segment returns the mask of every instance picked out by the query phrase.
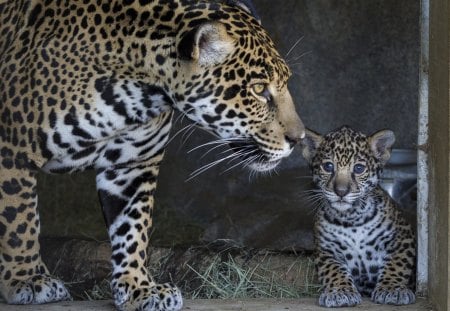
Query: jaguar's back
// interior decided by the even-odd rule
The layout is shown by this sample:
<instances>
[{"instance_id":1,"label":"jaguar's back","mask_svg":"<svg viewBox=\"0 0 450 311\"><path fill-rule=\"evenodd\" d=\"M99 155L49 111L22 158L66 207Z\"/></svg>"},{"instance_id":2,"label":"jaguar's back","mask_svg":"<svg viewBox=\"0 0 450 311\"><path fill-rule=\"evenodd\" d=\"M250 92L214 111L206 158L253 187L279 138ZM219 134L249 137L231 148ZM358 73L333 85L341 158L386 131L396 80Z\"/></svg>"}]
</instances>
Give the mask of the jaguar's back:
<instances>
[{"instance_id":1,"label":"jaguar's back","mask_svg":"<svg viewBox=\"0 0 450 311\"><path fill-rule=\"evenodd\" d=\"M0 24L0 60L5 56L6 49L11 48L11 44L14 40L14 39L18 34L20 30L24 28L26 18L29 5L31 1L21 0L16 1L12 0L4 0L0 2L0 20L2 21Z\"/></svg>"}]
</instances>

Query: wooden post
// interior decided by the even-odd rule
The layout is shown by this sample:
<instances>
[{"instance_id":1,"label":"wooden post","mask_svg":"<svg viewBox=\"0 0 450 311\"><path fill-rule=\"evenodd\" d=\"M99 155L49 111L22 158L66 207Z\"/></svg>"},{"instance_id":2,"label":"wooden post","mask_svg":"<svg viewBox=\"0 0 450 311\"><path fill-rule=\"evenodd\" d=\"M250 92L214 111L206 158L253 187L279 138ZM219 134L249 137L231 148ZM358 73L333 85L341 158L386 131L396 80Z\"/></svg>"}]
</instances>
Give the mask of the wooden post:
<instances>
[{"instance_id":1,"label":"wooden post","mask_svg":"<svg viewBox=\"0 0 450 311\"><path fill-rule=\"evenodd\" d=\"M450 310L449 262L450 256L449 238L450 198L449 172L450 152L449 147L450 139L449 116L449 92L450 88L449 81L449 22L450 16L448 0L429 0L429 27L429 143L428 148L429 170L429 273L428 289L429 299L434 306L436 311L443 311Z\"/></svg>"}]
</instances>

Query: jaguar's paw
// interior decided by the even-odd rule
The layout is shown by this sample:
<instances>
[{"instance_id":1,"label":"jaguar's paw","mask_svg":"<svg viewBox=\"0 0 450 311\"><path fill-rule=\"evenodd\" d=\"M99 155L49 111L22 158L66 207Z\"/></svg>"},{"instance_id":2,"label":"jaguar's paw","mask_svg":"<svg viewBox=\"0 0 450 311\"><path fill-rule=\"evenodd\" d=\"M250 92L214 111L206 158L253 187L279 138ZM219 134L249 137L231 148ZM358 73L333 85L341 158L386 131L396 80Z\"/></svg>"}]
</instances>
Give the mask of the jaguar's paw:
<instances>
[{"instance_id":1,"label":"jaguar's paw","mask_svg":"<svg viewBox=\"0 0 450 311\"><path fill-rule=\"evenodd\" d=\"M319 298L319 306L334 308L332 307L348 307L357 305L361 303L361 295L356 289L352 288L347 289L347 288L328 288L323 290Z\"/></svg>"},{"instance_id":2,"label":"jaguar's paw","mask_svg":"<svg viewBox=\"0 0 450 311\"><path fill-rule=\"evenodd\" d=\"M135 289L128 294L124 295L119 289L114 295L117 308L121 311L176 311L181 310L183 303L181 292L177 287L169 283L159 284L151 287Z\"/></svg>"},{"instance_id":3,"label":"jaguar's paw","mask_svg":"<svg viewBox=\"0 0 450 311\"><path fill-rule=\"evenodd\" d=\"M71 300L72 298L62 281L51 277L47 275L36 275L25 281L12 281L11 283L12 287L5 297L8 303L13 304L41 304L60 301Z\"/></svg>"},{"instance_id":4,"label":"jaguar's paw","mask_svg":"<svg viewBox=\"0 0 450 311\"><path fill-rule=\"evenodd\" d=\"M371 298L373 302L380 304L401 305L405 305L415 303L415 296L414 292L405 286L377 286L372 293Z\"/></svg>"}]
</instances>

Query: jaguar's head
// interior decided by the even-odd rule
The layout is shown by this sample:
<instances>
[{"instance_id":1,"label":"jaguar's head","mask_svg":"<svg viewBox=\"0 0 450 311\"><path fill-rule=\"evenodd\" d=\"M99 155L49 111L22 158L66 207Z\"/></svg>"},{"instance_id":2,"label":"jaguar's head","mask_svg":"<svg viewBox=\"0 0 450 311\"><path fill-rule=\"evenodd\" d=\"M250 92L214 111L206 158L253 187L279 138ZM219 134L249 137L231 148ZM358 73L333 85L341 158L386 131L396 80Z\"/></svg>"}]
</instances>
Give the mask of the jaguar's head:
<instances>
[{"instance_id":1,"label":"jaguar's head","mask_svg":"<svg viewBox=\"0 0 450 311\"><path fill-rule=\"evenodd\" d=\"M230 145L235 155L243 158L247 166L256 171L265 171L273 169L282 159L290 154L294 146L304 135L304 127L295 109L287 84L291 72L276 50L272 41L256 19L246 11L234 6L221 5L219 9L216 4L198 10L198 17L189 21L190 28L181 33L177 41L177 49L179 72L176 78L174 99L176 107L199 126L208 130Z\"/></svg>"},{"instance_id":2,"label":"jaguar's head","mask_svg":"<svg viewBox=\"0 0 450 311\"><path fill-rule=\"evenodd\" d=\"M324 136L318 134L310 130L306 130L306 137L301 141L302 154L311 166L314 181L332 208L342 212L351 208L377 185L383 167L390 157L390 151L395 139L394 133L389 130L382 130L370 136L355 131L345 126Z\"/></svg>"}]
</instances>

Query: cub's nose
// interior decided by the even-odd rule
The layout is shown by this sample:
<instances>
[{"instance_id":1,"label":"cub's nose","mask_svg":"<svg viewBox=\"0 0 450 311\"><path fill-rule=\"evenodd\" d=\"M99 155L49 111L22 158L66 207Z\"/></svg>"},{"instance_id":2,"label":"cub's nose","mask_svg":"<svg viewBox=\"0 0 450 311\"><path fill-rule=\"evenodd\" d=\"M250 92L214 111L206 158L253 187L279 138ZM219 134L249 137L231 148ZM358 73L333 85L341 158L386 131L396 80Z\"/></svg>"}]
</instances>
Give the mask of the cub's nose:
<instances>
[{"instance_id":1,"label":"cub's nose","mask_svg":"<svg viewBox=\"0 0 450 311\"><path fill-rule=\"evenodd\" d=\"M334 187L334 192L341 198L345 197L349 192L350 191L350 187L347 185L339 184L335 184Z\"/></svg>"}]
</instances>

